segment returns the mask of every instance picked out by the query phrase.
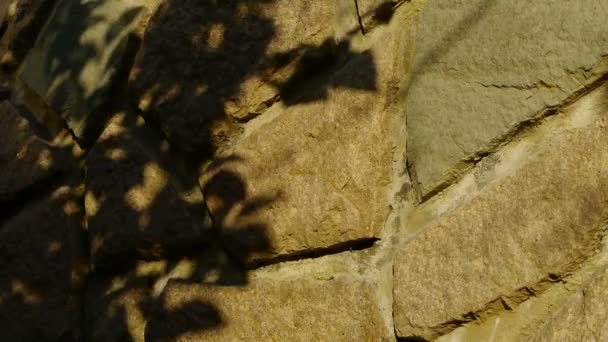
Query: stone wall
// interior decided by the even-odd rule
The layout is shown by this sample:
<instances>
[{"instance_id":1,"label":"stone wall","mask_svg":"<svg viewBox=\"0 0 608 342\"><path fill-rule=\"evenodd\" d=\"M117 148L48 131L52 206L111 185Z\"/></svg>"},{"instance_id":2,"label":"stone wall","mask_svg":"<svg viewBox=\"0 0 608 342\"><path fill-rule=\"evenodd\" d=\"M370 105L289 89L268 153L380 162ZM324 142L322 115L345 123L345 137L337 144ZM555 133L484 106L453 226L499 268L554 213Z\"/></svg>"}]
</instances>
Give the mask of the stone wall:
<instances>
[{"instance_id":1,"label":"stone wall","mask_svg":"<svg viewBox=\"0 0 608 342\"><path fill-rule=\"evenodd\" d=\"M10 0L0 3L0 236L0 337L4 341L504 341L601 341L608 338L607 283L608 169L608 27L603 22L608 10L606 1L441 0L227 1L165 0Z\"/></svg>"}]
</instances>

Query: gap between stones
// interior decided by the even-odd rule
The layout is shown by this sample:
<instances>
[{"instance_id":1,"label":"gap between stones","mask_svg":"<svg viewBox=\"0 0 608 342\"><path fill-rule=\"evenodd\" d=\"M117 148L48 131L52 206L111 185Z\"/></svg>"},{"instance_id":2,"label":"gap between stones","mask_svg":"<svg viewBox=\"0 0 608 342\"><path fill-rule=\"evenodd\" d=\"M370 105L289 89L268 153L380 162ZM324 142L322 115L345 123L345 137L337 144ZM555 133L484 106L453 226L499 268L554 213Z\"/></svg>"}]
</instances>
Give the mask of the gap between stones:
<instances>
[{"instance_id":1,"label":"gap between stones","mask_svg":"<svg viewBox=\"0 0 608 342\"><path fill-rule=\"evenodd\" d=\"M327 247L317 248L279 256L267 259L257 260L253 261L246 265L247 270L252 270L284 262L305 260L308 259L314 259L330 255L337 254L349 251L357 251L367 249L373 247L377 241L381 240L378 238L365 238L348 241Z\"/></svg>"}]
</instances>

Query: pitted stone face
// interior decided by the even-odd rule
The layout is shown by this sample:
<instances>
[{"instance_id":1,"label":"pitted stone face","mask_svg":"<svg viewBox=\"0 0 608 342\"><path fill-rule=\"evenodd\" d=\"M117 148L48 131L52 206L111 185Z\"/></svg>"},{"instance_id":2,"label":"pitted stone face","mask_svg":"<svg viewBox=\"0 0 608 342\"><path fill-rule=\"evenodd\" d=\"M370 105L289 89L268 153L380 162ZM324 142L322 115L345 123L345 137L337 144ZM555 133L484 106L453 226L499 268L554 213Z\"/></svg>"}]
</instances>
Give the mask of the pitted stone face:
<instances>
[{"instance_id":1,"label":"pitted stone face","mask_svg":"<svg viewBox=\"0 0 608 342\"><path fill-rule=\"evenodd\" d=\"M39 36L34 46L27 56L18 73L19 77L39 96L45 101L49 108L63 117L72 131L82 140L86 140L87 129L99 119L99 109L106 102L111 83L119 67L126 49L126 38L136 28L142 8L138 6L136 1L112 1L108 0L86 1L76 1L60 0Z\"/></svg>"}]
</instances>

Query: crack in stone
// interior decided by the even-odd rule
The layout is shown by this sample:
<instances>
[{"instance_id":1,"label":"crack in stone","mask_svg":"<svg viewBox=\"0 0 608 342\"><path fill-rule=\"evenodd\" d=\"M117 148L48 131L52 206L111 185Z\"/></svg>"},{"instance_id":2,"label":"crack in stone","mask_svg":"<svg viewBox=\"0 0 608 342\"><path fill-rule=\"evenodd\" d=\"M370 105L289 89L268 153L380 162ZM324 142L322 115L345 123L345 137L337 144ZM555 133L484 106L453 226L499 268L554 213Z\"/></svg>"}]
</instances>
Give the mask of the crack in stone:
<instances>
[{"instance_id":1,"label":"crack in stone","mask_svg":"<svg viewBox=\"0 0 608 342\"><path fill-rule=\"evenodd\" d=\"M380 240L379 238L361 238L363 239L351 240L331 246L305 250L290 254L281 255L274 257L250 261L247 265L245 265L248 270L253 270L264 267L284 262L305 260L306 259L314 259L330 255L337 254L349 251L355 251L368 249L374 246L376 242Z\"/></svg>"},{"instance_id":2,"label":"crack in stone","mask_svg":"<svg viewBox=\"0 0 608 342\"><path fill-rule=\"evenodd\" d=\"M360 29L362 35L365 35L366 33L362 20L362 16L360 10L358 2L358 0L354 0L354 2L357 14L358 20L359 25Z\"/></svg>"},{"instance_id":3,"label":"crack in stone","mask_svg":"<svg viewBox=\"0 0 608 342\"><path fill-rule=\"evenodd\" d=\"M550 84L542 80L530 83L514 84L504 84L490 83L476 82L476 83L488 88L509 89L523 90L544 89L557 89L563 91L559 85L555 84Z\"/></svg>"}]
</instances>

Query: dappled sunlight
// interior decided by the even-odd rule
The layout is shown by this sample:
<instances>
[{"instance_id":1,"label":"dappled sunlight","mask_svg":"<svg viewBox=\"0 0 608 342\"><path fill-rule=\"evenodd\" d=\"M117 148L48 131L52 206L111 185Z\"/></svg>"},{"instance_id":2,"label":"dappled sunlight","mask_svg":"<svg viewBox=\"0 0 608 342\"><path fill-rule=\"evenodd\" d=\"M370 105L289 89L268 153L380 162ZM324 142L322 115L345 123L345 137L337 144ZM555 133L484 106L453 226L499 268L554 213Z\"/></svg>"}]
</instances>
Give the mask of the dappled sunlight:
<instances>
[{"instance_id":1,"label":"dappled sunlight","mask_svg":"<svg viewBox=\"0 0 608 342\"><path fill-rule=\"evenodd\" d=\"M142 8L129 1L120 2L105 0L90 2L70 1L60 0L41 32L40 37L24 61L18 73L19 78L41 98L46 102L52 111L61 115L75 134L82 139L89 129L88 116L93 115L105 104L105 97L109 92L110 84L120 66L120 62L126 48L125 41L137 24Z\"/></svg>"},{"instance_id":2,"label":"dappled sunlight","mask_svg":"<svg viewBox=\"0 0 608 342\"><path fill-rule=\"evenodd\" d=\"M143 167L143 182L141 185L137 185L131 188L125 195L125 200L131 208L137 211L144 211L150 208L151 204L161 191L167 185L167 176L159 166L155 164L149 163Z\"/></svg>"},{"instance_id":3,"label":"dappled sunlight","mask_svg":"<svg viewBox=\"0 0 608 342\"><path fill-rule=\"evenodd\" d=\"M50 150L44 150L39 154L38 158L37 163L43 170L49 170L51 167L53 162Z\"/></svg>"},{"instance_id":4,"label":"dappled sunlight","mask_svg":"<svg viewBox=\"0 0 608 342\"><path fill-rule=\"evenodd\" d=\"M25 304L32 305L39 304L42 300L42 295L36 291L30 288L28 288L26 284L22 281L18 279L12 279L11 284L11 290L13 295L19 297Z\"/></svg>"},{"instance_id":5,"label":"dappled sunlight","mask_svg":"<svg viewBox=\"0 0 608 342\"><path fill-rule=\"evenodd\" d=\"M221 158L219 152L228 151L248 121L263 114L278 102L285 106L325 101L334 89L372 93L378 90L374 57L367 51L353 48L350 40L361 32L359 26L333 28L334 4L299 2L229 0L225 3L165 0L156 14L145 18L151 21L141 41L130 36L138 24L141 9L132 2L120 4L107 0L73 3L61 0L19 72L21 111L32 114L32 123L46 134L42 151L35 145L20 144L17 160L23 163L31 157L39 171L56 172L53 185L64 184L66 173L74 173L85 186L61 187L50 196L62 218L87 217L79 228L89 236L79 247L87 248L91 258L86 262L90 272L84 296L84 338L136 342L152 336L173 340L225 325L229 318L221 315L222 303L190 297L173 303L163 296L167 287L192 284L215 286L248 286L248 268L256 267L254 256L274 249L274 227L269 227L263 213L291 195L279 188L263 194L239 170L240 157ZM55 304L47 294L26 282L8 285L28 305ZM42 250L53 258L65 257L73 248L67 238L46 239ZM359 60L357 77L334 79L334 75L352 60ZM63 265L68 283L80 277L81 268ZM55 150L79 162L56 171L64 163ZM19 129L30 129L25 121ZM0 282L0 291L8 287Z\"/></svg>"}]
</instances>

